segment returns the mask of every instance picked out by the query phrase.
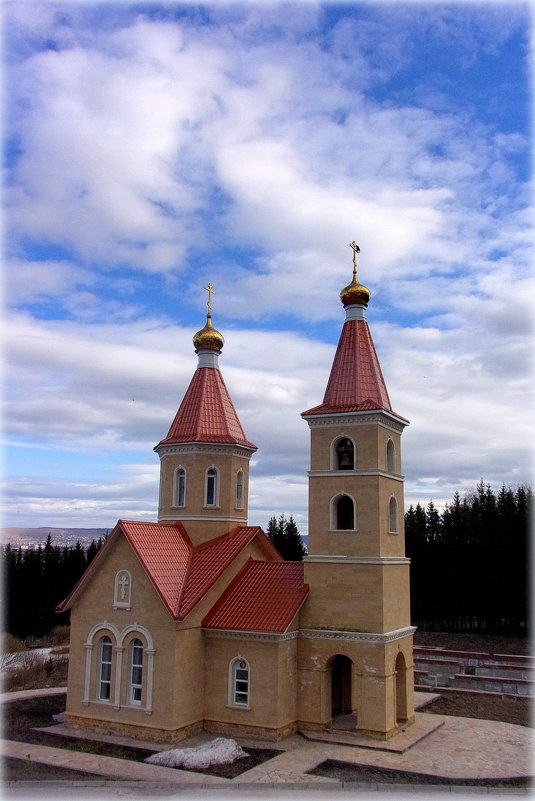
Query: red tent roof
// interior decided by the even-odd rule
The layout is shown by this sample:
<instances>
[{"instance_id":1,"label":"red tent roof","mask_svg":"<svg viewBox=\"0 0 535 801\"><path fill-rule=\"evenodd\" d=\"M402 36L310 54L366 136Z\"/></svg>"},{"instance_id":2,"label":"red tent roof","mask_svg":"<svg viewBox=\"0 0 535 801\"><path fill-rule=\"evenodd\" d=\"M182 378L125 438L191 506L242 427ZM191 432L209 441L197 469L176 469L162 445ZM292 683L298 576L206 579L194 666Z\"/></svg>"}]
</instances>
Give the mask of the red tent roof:
<instances>
[{"instance_id":1,"label":"red tent roof","mask_svg":"<svg viewBox=\"0 0 535 801\"><path fill-rule=\"evenodd\" d=\"M303 416L383 409L393 414L388 394L369 328L366 320L349 320L344 323L322 404L302 413Z\"/></svg>"},{"instance_id":2,"label":"red tent roof","mask_svg":"<svg viewBox=\"0 0 535 801\"><path fill-rule=\"evenodd\" d=\"M185 442L211 442L239 444L256 450L256 446L247 440L222 376L218 368L210 367L198 367L195 372L167 435L159 444L161 445Z\"/></svg>"},{"instance_id":3,"label":"red tent roof","mask_svg":"<svg viewBox=\"0 0 535 801\"><path fill-rule=\"evenodd\" d=\"M194 547L182 523L150 523L120 520L112 533L67 598L57 607L57 611L62 611L71 607L87 580L97 569L114 540L122 532L138 557L148 577L172 616L178 620L183 620L193 609L249 542L258 536L268 559L280 562L282 558L259 527L243 526L237 527L227 534Z\"/></svg>"},{"instance_id":4,"label":"red tent roof","mask_svg":"<svg viewBox=\"0 0 535 801\"><path fill-rule=\"evenodd\" d=\"M202 622L203 627L213 629L282 633L286 630L308 594L308 585L303 584L304 574L304 566L302 562L273 562L255 561L250 559L239 574L235 578Z\"/></svg>"}]
</instances>

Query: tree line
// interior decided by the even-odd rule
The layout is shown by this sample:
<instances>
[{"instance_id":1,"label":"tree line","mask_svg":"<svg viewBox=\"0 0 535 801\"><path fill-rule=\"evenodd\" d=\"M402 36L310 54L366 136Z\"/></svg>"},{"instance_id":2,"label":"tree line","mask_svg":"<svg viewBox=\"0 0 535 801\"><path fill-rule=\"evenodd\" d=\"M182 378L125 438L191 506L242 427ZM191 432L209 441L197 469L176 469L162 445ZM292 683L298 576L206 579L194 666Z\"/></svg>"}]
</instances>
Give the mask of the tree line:
<instances>
[{"instance_id":1,"label":"tree line","mask_svg":"<svg viewBox=\"0 0 535 801\"><path fill-rule=\"evenodd\" d=\"M425 509L419 504L410 507L405 516L406 552L411 561L411 595L412 623L422 630L515 634L527 634L529 627L529 514L532 501L532 490L522 486L514 490L504 487L497 493L481 481L475 491L462 500L458 492L441 513L431 500ZM54 546L50 535L45 545L32 549L14 548L9 544L0 549L0 560L4 578L5 630L19 638L40 637L55 627L69 622L69 611L57 615L55 608L69 593L102 545L102 539L94 540L86 550L78 541L74 547ZM268 521L267 535L286 561L301 561L307 552L292 515L288 520L283 514Z\"/></svg>"},{"instance_id":2,"label":"tree line","mask_svg":"<svg viewBox=\"0 0 535 801\"><path fill-rule=\"evenodd\" d=\"M529 627L529 530L532 489L522 486L514 490L504 486L497 493L481 481L473 493L462 499L458 492L440 513L431 500L425 509L420 504L410 507L405 516L406 554L411 560L411 595L412 623L420 629L433 631L470 632L527 635Z\"/></svg>"},{"instance_id":3,"label":"tree line","mask_svg":"<svg viewBox=\"0 0 535 801\"><path fill-rule=\"evenodd\" d=\"M86 550L79 541L73 546L61 547L53 544L50 534L45 545L26 549L14 548L9 544L0 549L0 558L4 579L4 624L6 631L22 640L31 637L41 637L57 626L69 623L69 611L57 615L55 608L67 596L92 560L102 544L102 538L92 541Z\"/></svg>"}]
</instances>

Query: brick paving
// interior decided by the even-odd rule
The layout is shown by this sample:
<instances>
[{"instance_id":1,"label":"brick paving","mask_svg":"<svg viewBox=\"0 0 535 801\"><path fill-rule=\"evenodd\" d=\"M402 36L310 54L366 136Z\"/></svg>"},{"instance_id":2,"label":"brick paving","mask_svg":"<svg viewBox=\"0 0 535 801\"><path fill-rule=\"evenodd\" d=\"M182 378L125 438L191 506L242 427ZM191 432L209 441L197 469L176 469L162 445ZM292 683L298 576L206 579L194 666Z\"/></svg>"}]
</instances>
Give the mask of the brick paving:
<instances>
[{"instance_id":1,"label":"brick paving","mask_svg":"<svg viewBox=\"0 0 535 801\"><path fill-rule=\"evenodd\" d=\"M343 743L311 741L297 734L276 744L238 737L243 748L264 746L280 748L284 752L232 779L224 779L188 771L171 769L59 748L2 740L1 747L4 755L87 772L128 782L139 781L166 786L215 789L225 787L245 790L254 786L290 787L344 789L338 780L308 775L309 770L325 760L331 759L359 765L388 768L459 779L474 778L510 778L530 775L533 771L532 755L535 743L535 732L531 729L502 722L416 713L416 723L397 737L405 737L403 750L384 743L378 748L362 747L362 737L355 734L353 738L347 731L331 734L330 739L343 739ZM193 746L211 739L214 735L202 734L181 743L180 747ZM16 783L5 787L10 796ZM148 745L136 740L131 742L141 747ZM36 791L40 783L17 783L35 786ZM122 743L127 744L127 738L121 738ZM14 694L7 694L14 700Z\"/></svg>"}]
</instances>

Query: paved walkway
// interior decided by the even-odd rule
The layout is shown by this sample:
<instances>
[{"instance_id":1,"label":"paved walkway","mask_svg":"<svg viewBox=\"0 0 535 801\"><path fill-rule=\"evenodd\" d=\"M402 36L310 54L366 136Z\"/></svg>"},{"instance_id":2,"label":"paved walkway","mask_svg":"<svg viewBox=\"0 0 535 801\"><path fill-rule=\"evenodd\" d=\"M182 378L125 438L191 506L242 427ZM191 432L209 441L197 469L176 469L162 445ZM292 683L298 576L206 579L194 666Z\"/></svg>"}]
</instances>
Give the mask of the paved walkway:
<instances>
[{"instance_id":1,"label":"paved walkway","mask_svg":"<svg viewBox=\"0 0 535 801\"><path fill-rule=\"evenodd\" d=\"M145 789L185 788L189 791L236 789L248 790L255 786L255 797L262 787L326 790L344 789L339 781L308 775L307 771L326 759L332 759L360 765L395 769L453 778L492 778L526 776L533 772L532 756L535 743L535 733L532 729L499 722L416 713L416 723L398 737L411 736L413 742L404 751L363 747L360 737L355 736L353 745L308 740L297 734L277 744L238 737L241 747L272 747L283 750L281 754L233 779L222 779L208 775L144 764L59 748L1 740L3 755L82 771L117 780L128 795L125 783L142 781ZM25 797L22 791L27 790L27 797L42 795L43 783L19 782L6 785L5 790L10 796ZM180 747L192 746L213 739L213 735L203 733L182 743ZM40 691L25 693L4 694L0 700L31 697ZM121 742L155 749L155 745L121 738ZM118 794L117 785L111 790L112 783L108 783L103 798ZM89 738L116 741L120 739L91 734ZM503 792L525 794L524 790ZM80 789L88 783L75 783ZM53 728L61 733L62 725ZM347 738L348 732L343 732L341 736Z\"/></svg>"}]
</instances>

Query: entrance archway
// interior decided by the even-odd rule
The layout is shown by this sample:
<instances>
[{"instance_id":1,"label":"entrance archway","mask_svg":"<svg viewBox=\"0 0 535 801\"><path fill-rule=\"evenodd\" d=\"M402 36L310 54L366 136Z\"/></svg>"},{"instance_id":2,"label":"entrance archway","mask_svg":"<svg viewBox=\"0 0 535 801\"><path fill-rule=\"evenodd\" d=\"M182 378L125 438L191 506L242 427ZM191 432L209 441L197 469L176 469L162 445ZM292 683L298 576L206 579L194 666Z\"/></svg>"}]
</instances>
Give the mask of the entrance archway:
<instances>
[{"instance_id":1,"label":"entrance archway","mask_svg":"<svg viewBox=\"0 0 535 801\"><path fill-rule=\"evenodd\" d=\"M395 671L395 688L396 710L396 721L398 724L407 721L407 675L406 664L404 655L400 652L397 656L394 669Z\"/></svg>"},{"instance_id":2,"label":"entrance archway","mask_svg":"<svg viewBox=\"0 0 535 801\"><path fill-rule=\"evenodd\" d=\"M332 659L331 672L331 700L332 704L331 713L333 718L339 715L348 714L352 714L352 660L344 655L337 655Z\"/></svg>"}]
</instances>

